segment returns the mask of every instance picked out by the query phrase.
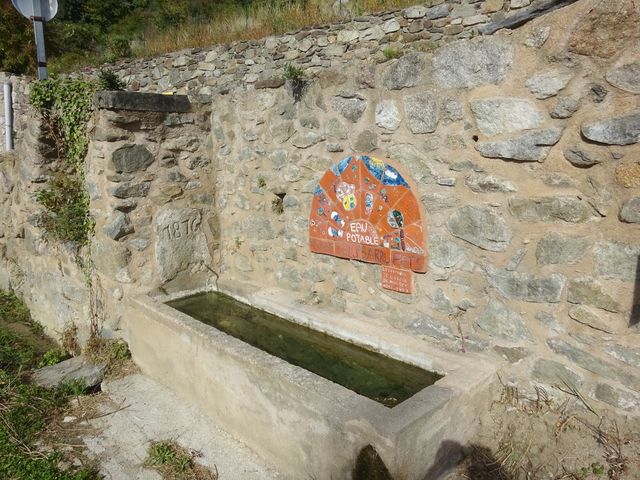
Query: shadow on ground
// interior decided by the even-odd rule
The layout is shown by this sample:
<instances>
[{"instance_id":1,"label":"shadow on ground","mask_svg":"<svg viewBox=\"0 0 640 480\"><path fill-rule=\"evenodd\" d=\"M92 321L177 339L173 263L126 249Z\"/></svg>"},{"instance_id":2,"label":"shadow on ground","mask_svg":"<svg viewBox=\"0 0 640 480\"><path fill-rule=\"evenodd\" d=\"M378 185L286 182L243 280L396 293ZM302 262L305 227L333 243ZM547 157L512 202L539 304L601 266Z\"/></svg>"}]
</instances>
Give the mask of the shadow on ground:
<instances>
[{"instance_id":1,"label":"shadow on ground","mask_svg":"<svg viewBox=\"0 0 640 480\"><path fill-rule=\"evenodd\" d=\"M490 449L478 444L470 444L464 447L455 441L444 441L438 451L434 464L427 473L423 480L457 479L480 480L515 480L513 476L504 470ZM455 476L444 476L456 470Z\"/></svg>"}]
</instances>

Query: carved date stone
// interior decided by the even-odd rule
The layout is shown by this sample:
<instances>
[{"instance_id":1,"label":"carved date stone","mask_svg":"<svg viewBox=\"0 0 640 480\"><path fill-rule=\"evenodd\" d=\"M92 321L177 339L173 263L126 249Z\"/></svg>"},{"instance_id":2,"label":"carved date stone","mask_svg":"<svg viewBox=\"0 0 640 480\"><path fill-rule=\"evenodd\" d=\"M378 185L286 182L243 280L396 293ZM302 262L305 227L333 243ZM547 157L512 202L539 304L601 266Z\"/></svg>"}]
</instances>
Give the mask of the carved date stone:
<instances>
[{"instance_id":1,"label":"carved date stone","mask_svg":"<svg viewBox=\"0 0 640 480\"><path fill-rule=\"evenodd\" d=\"M175 278L178 273L198 264L211 264L211 257L203 230L201 213L198 209L188 208L175 209L169 208L159 212L155 220L156 243L155 248L155 258L160 278L163 283Z\"/></svg>"}]
</instances>

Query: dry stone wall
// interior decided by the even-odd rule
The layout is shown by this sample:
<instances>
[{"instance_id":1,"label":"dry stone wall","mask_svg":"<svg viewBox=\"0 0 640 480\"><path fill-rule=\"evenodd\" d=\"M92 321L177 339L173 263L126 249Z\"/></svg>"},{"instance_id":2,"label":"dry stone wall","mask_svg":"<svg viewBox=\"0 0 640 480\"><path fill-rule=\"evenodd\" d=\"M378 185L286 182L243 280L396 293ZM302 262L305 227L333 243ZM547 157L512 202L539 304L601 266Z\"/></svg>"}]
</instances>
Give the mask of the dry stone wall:
<instances>
[{"instance_id":1,"label":"dry stone wall","mask_svg":"<svg viewBox=\"0 0 640 480\"><path fill-rule=\"evenodd\" d=\"M337 68L364 60L382 61L407 49L427 52L452 41L493 33L500 28L513 28L540 15L576 0L430 0L422 4L402 10L388 11L347 20L342 23L320 26L281 36L198 49L186 50L150 59L123 62L114 66L114 70L124 79L132 90L186 93L212 99L214 95L240 87L255 88L280 85L284 66L289 63L299 66L309 75L314 75L328 68ZM533 45L545 40L548 32L542 30L528 40Z\"/></svg>"},{"instance_id":2,"label":"dry stone wall","mask_svg":"<svg viewBox=\"0 0 640 480\"><path fill-rule=\"evenodd\" d=\"M387 321L389 330L424 339L425 347L461 352L480 352L501 364L503 380L516 383L522 393L542 384L552 395L565 380L591 398L635 414L640 406L639 292L640 226L640 163L639 8L630 0L581 0L577 2L485 1L438 2L275 38L189 51L117 66L132 90L189 93L188 109L180 96L148 108L129 94L99 98L88 162L87 184L97 225L91 252L101 280L106 326L113 331L126 316L123 298L135 292L174 291L226 278L276 288L327 313L337 310ZM415 184L428 221L429 272L414 275L415 293L408 295L382 289L379 266L310 253L308 242L308 216L314 189L325 171L344 157L360 152L391 160ZM59 272L50 280L59 283L42 305L55 305L73 294L58 291L76 271L64 261L53 267L54 252L27 245L41 234L25 220L36 210L27 198L38 182L41 160L30 153L25 139L19 160L3 157L1 174L20 186L3 195L3 260L0 278L16 279L9 266L17 260L31 284L33 304L46 278L32 266L49 258L38 269ZM305 84L299 101L294 86L280 77L286 62L305 67ZM481 36L481 25L516 25L528 16L565 4L571 4L514 29ZM82 316L81 301L67 304ZM486 15L487 21L471 24L476 15ZM385 47L401 56L383 55Z\"/></svg>"}]
</instances>

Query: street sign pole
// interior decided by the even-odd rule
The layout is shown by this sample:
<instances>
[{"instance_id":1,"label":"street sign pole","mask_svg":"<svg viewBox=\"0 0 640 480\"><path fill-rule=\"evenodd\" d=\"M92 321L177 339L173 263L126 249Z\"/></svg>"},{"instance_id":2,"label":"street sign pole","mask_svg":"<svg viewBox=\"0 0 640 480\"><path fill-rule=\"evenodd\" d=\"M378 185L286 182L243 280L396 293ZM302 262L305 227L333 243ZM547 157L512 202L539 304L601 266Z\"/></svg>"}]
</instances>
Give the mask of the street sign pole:
<instances>
[{"instance_id":1,"label":"street sign pole","mask_svg":"<svg viewBox=\"0 0 640 480\"><path fill-rule=\"evenodd\" d=\"M33 22L34 29L37 58L38 76L40 80L48 79L46 56L44 38L44 30L43 25L45 20L42 14L41 2L38 0L33 0L33 12L34 14L31 18Z\"/></svg>"},{"instance_id":2,"label":"street sign pole","mask_svg":"<svg viewBox=\"0 0 640 480\"><path fill-rule=\"evenodd\" d=\"M41 81L48 78L45 48L43 23L55 17L58 9L58 0L11 0L14 7L24 16L32 21L34 30L35 38L37 60L38 76Z\"/></svg>"}]
</instances>

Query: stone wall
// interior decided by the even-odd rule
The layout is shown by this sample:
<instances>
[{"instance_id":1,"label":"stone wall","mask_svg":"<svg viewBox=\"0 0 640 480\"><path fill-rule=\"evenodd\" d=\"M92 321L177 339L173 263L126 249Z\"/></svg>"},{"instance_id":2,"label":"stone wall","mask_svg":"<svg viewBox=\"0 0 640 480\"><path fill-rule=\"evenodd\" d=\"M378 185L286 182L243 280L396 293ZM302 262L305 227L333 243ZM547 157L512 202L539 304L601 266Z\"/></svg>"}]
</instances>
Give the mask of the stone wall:
<instances>
[{"instance_id":1,"label":"stone wall","mask_svg":"<svg viewBox=\"0 0 640 480\"><path fill-rule=\"evenodd\" d=\"M28 104L28 86L31 79L13 76L9 78L13 85L14 127L15 135L14 144L15 150L11 152L0 151L0 289L17 291L29 306L33 318L39 321L51 336L58 339L67 330L77 326L79 340L84 341L88 337L90 320L90 296L86 278L76 263L74 250L69 246L47 242L38 217L40 208L35 199L37 193L57 169L54 148L43 136L38 116Z\"/></svg>"},{"instance_id":2,"label":"stone wall","mask_svg":"<svg viewBox=\"0 0 640 480\"><path fill-rule=\"evenodd\" d=\"M240 41L233 44L186 50L149 59L122 62L113 66L114 71L134 90L163 92L168 91L193 95L202 95L209 99L216 94L243 87L250 88L280 83L284 67L288 62L303 68L307 75L312 76L328 68L340 68L358 61L371 60L381 62L398 53L415 50L429 52L441 45L458 40L492 33L501 28L513 28L539 15L575 1L574 0L430 0L419 5L402 10L388 11L347 20L342 23L320 26L281 36L252 41ZM539 42L540 38L532 38L532 42Z\"/></svg>"},{"instance_id":3,"label":"stone wall","mask_svg":"<svg viewBox=\"0 0 640 480\"><path fill-rule=\"evenodd\" d=\"M137 292L178 290L226 279L276 288L324 312L341 311L387 322L389 331L423 339L427 353L433 347L461 353L479 351L503 367L501 378L530 393L538 383L553 394L564 380L587 396L635 414L640 404L638 329L640 235L640 109L638 7L630 0L581 0L517 28L482 37L468 19L496 7L489 23L565 2L487 2L440 2L257 42L244 42L118 65L131 90L188 92L189 107L177 95L150 109L129 94L99 98L88 162L87 183L97 224L91 252L99 274L106 329L117 330L121 319L126 321L123 298ZM415 183L428 223L429 272L414 275L415 291L410 296L381 289L379 266L310 253L308 242L308 221L314 189L327 168L357 151L388 159ZM30 133L17 157L3 156L3 217L1 278L26 292L32 304L64 305L83 316L82 293L79 285L75 295L63 291L78 274L65 254L41 243L38 227L26 221L35 210L30 197L47 162L32 152L36 135ZM297 102L293 86L279 78L287 61L306 67L306 84ZM51 297L37 297L53 270ZM11 263L19 264L26 283L19 285ZM387 46L402 57L380 53ZM439 8L447 15L429 18Z\"/></svg>"},{"instance_id":4,"label":"stone wall","mask_svg":"<svg viewBox=\"0 0 640 480\"><path fill-rule=\"evenodd\" d=\"M191 104L186 97L122 92L98 93L94 128L86 176L93 214L96 219L95 234L91 247L93 261L100 276L107 317L107 329L117 330L122 318L126 317L122 301L125 292L149 291L159 288L194 288L203 286L212 275L213 258L220 238L215 211L215 179L211 159L210 122L209 117L211 105Z\"/></svg>"},{"instance_id":5,"label":"stone wall","mask_svg":"<svg viewBox=\"0 0 640 480\"><path fill-rule=\"evenodd\" d=\"M431 52L405 50L403 57L381 63L366 60L324 69L308 84L300 101L296 102L289 87L231 91L215 98L212 119L214 165L216 169L216 210L220 220L220 263L213 267L224 277L280 287L304 303L387 320L390 329L421 337L427 345L459 352L482 351L505 364L502 380L517 380L521 392L533 389L527 378L557 393L552 386L567 381L586 395L634 413L640 405L638 307L638 262L640 257L638 175L640 118L637 76L638 58L626 33L616 37L615 24L638 15L632 3L584 1L543 17L515 31L453 42ZM390 159L415 181L428 219L429 272L414 275L416 287L414 295L397 294L380 288L380 266L314 254L308 250L308 221L313 193L325 170L356 151ZM589 46L596 25L609 35L606 47Z\"/></svg>"}]
</instances>

